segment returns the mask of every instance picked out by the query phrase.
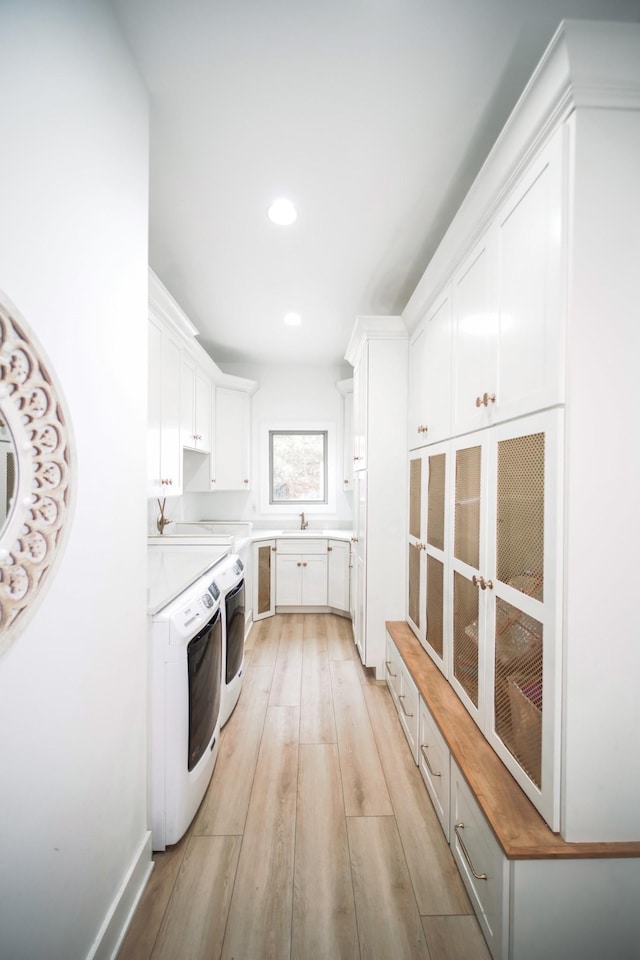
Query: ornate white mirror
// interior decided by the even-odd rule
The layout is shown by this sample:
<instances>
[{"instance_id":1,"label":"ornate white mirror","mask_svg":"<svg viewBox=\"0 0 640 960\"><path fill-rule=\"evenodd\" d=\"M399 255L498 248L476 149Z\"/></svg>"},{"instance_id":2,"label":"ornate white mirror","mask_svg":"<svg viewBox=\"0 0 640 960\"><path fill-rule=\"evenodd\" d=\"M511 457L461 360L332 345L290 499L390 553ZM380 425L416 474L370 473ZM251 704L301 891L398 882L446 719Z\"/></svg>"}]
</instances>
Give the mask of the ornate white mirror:
<instances>
[{"instance_id":1,"label":"ornate white mirror","mask_svg":"<svg viewBox=\"0 0 640 960\"><path fill-rule=\"evenodd\" d=\"M61 545L70 505L70 450L69 437L61 402L39 348L25 322L11 303L0 292L0 654L6 650L25 621L28 611L50 572Z\"/></svg>"}]
</instances>

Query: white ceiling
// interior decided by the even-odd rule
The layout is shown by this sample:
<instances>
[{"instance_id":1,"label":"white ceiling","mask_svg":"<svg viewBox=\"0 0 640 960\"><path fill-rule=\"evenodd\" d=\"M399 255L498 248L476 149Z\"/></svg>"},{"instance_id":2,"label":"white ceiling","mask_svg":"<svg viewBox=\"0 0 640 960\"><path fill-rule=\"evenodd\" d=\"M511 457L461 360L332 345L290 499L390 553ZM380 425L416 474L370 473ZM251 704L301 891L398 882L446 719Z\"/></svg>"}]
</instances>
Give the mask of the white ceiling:
<instances>
[{"instance_id":1,"label":"white ceiling","mask_svg":"<svg viewBox=\"0 0 640 960\"><path fill-rule=\"evenodd\" d=\"M150 93L151 145L150 264L201 333L200 341L217 362L341 362L356 315L401 313L440 239L562 18L640 20L640 0L111 0ZM297 223L287 228L274 226L265 218L269 201L282 194L292 198L300 211ZM301 328L285 328L281 318L290 309L303 315Z\"/></svg>"}]
</instances>

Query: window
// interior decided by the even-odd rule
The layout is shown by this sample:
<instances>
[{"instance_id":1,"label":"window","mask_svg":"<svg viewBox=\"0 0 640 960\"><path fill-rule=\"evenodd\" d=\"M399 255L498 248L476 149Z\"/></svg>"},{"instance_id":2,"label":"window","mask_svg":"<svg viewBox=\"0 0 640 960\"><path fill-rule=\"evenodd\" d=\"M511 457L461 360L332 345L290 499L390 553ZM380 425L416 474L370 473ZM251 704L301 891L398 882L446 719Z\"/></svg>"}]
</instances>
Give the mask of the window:
<instances>
[{"instance_id":1,"label":"window","mask_svg":"<svg viewBox=\"0 0 640 960\"><path fill-rule=\"evenodd\" d=\"M328 432L324 430L269 430L269 467L270 487L269 504L327 504L327 442Z\"/></svg>"}]
</instances>

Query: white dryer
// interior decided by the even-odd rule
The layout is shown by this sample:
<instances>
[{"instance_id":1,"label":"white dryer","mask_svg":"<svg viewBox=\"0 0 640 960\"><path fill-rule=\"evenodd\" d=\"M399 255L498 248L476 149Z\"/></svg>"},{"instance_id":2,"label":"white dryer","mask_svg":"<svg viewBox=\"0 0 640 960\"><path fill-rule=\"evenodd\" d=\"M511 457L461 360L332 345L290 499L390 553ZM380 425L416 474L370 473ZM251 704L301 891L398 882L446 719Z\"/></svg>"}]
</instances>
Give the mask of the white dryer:
<instances>
[{"instance_id":1,"label":"white dryer","mask_svg":"<svg viewBox=\"0 0 640 960\"><path fill-rule=\"evenodd\" d=\"M245 610L245 593L244 566L237 555L232 554L223 558L216 566L213 572L216 584L220 592L220 601L223 619L222 705L221 710L221 727L227 722L239 698L244 670Z\"/></svg>"},{"instance_id":2,"label":"white dryer","mask_svg":"<svg viewBox=\"0 0 640 960\"><path fill-rule=\"evenodd\" d=\"M223 645L223 615L220 591L215 581L215 567L201 576L176 598L153 616L151 632L152 653L151 714L151 769L152 845L154 850L163 850L183 836L196 813L212 776L217 757L221 725Z\"/></svg>"}]
</instances>

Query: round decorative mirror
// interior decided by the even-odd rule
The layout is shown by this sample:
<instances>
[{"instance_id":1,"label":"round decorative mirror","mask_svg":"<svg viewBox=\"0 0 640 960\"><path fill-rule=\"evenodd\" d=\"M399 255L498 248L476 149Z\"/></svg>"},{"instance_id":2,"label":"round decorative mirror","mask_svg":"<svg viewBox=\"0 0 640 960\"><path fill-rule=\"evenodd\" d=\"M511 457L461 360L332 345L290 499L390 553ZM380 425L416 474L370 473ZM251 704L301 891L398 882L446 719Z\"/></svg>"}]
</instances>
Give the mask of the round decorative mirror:
<instances>
[{"instance_id":1,"label":"round decorative mirror","mask_svg":"<svg viewBox=\"0 0 640 960\"><path fill-rule=\"evenodd\" d=\"M46 579L61 545L70 506L70 443L61 402L39 348L26 324L12 304L0 292L0 654L6 650L26 620L28 611Z\"/></svg>"}]
</instances>

